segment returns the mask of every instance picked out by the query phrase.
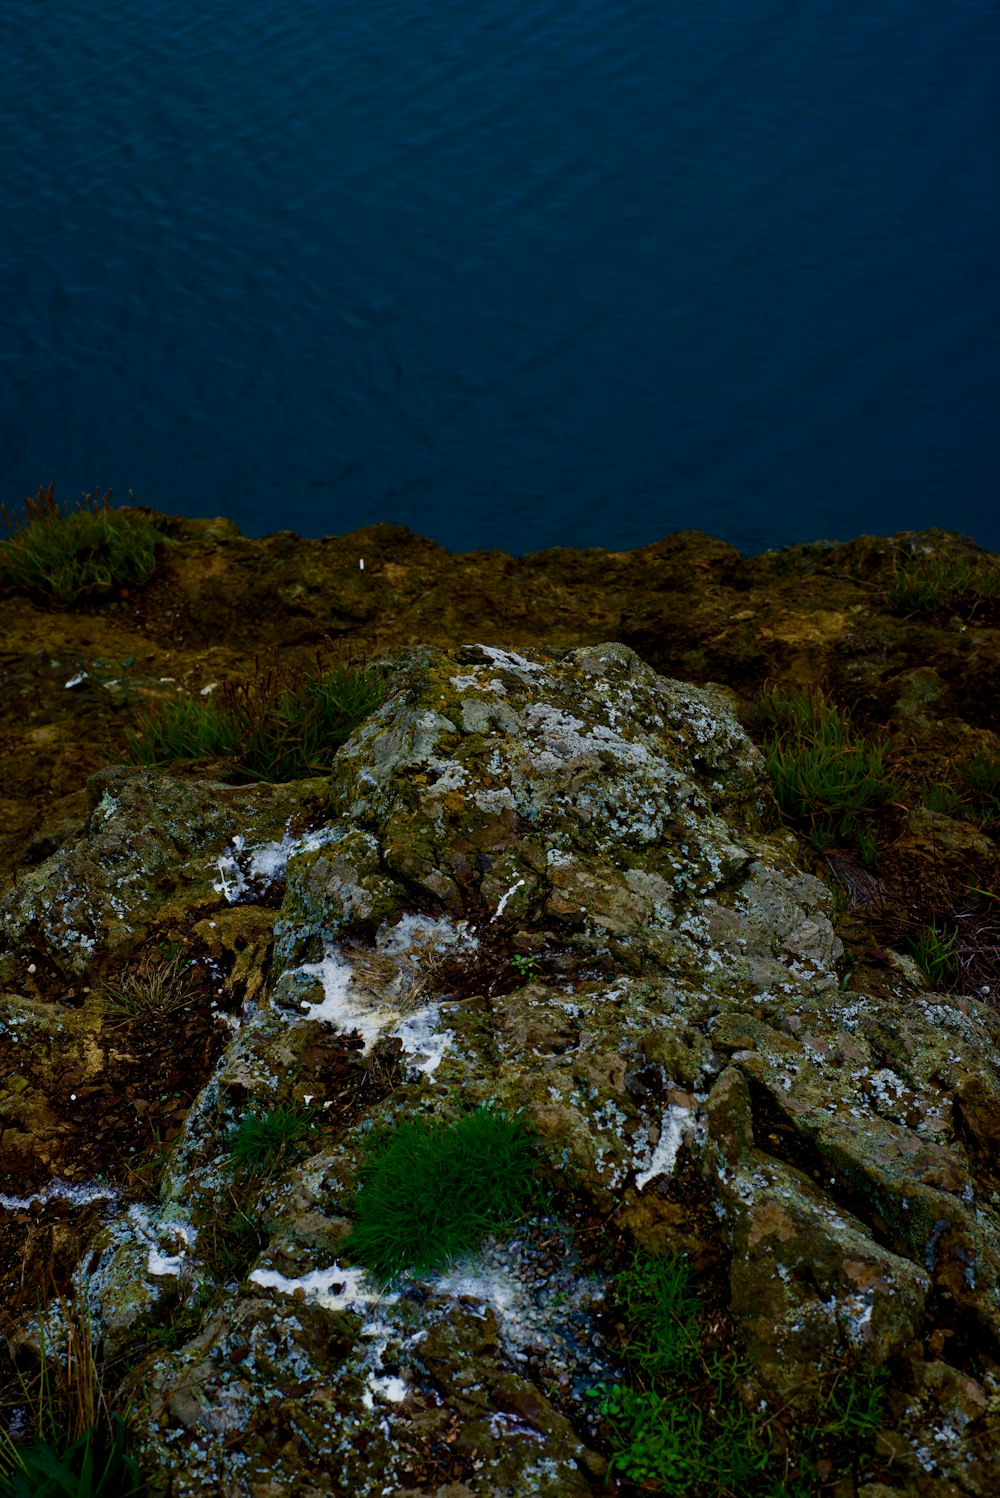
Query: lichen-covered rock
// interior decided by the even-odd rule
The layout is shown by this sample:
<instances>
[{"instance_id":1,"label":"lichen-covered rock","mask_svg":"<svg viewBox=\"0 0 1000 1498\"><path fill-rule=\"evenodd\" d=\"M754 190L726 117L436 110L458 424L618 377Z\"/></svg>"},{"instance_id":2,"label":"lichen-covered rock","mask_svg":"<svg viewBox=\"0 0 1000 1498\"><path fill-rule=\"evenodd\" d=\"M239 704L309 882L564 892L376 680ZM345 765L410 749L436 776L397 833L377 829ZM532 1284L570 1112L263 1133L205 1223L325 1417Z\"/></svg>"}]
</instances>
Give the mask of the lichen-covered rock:
<instances>
[{"instance_id":1,"label":"lichen-covered rock","mask_svg":"<svg viewBox=\"0 0 1000 1498\"><path fill-rule=\"evenodd\" d=\"M94 774L88 783L89 810L83 837L68 844L19 879L2 900L0 974L10 983L25 983L29 969L37 987L47 983L53 992L96 974L112 959L140 948L154 926L163 927L198 910L209 912L237 897L246 900L250 889L266 889L283 870L293 824L298 831L323 819L322 782L241 786L177 780L150 770L118 765Z\"/></svg>"},{"instance_id":2,"label":"lichen-covered rock","mask_svg":"<svg viewBox=\"0 0 1000 1498\"><path fill-rule=\"evenodd\" d=\"M624 646L515 651L480 645L397 658L385 702L342 749L323 794L327 823L311 840L285 846L285 885L267 977L176 1140L157 1209L109 1222L80 1269L95 1321L114 1347L158 1324L171 1294L179 1310L176 1345L150 1349L133 1372L138 1449L161 1495L307 1493L584 1494L601 1472L582 1390L610 1366L587 1321L606 1288L582 1273L558 1303L541 1292L525 1334L531 1263L509 1246L379 1292L347 1258L346 1241L368 1132L410 1117L449 1119L484 1102L522 1113L539 1134L549 1173L558 1186L649 1249L686 1248L705 1231L660 1192L683 1153L705 1179L731 1260L730 1295L758 1394L792 1404L837 1367L911 1369L894 1394L892 1440L911 1462L899 1491L925 1479L983 1498L1000 1474L985 1437L1000 1384L1000 1213L995 1158L1000 1022L980 1005L898 985L875 997L841 989L827 888L795 866L760 760L721 693L661 679ZM259 953L269 944L269 922L235 915L256 894L244 844L229 856L239 807L212 789L199 804L225 919L201 911L201 937ZM320 1117L306 1157L238 1185L228 1156L230 1131L249 1106L309 1103ZM144 908L114 912L93 814L85 848L64 848L37 873L39 892L87 854L102 901L124 926L145 919ZM525 1373L527 1345L544 1361L558 1343L564 1383ZM85 929L108 944L116 929L104 915ZM170 834L179 868L192 855Z\"/></svg>"}]
</instances>

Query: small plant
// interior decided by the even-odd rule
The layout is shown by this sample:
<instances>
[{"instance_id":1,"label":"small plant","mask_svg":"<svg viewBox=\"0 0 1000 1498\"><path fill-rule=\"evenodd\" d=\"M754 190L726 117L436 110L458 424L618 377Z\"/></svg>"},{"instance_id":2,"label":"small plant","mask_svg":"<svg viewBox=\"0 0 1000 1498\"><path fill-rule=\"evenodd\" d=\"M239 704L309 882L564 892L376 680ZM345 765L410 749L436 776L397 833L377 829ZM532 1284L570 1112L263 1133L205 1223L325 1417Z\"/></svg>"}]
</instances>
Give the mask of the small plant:
<instances>
[{"instance_id":1,"label":"small plant","mask_svg":"<svg viewBox=\"0 0 1000 1498\"><path fill-rule=\"evenodd\" d=\"M846 990L853 976L857 961L857 954L849 949L845 949L842 960L844 969L840 976L838 986L841 992Z\"/></svg>"},{"instance_id":2,"label":"small plant","mask_svg":"<svg viewBox=\"0 0 1000 1498\"><path fill-rule=\"evenodd\" d=\"M870 824L864 823L856 828L856 842L860 858L865 866L869 867L877 861L879 856L879 849L876 831Z\"/></svg>"},{"instance_id":3,"label":"small plant","mask_svg":"<svg viewBox=\"0 0 1000 1498\"><path fill-rule=\"evenodd\" d=\"M155 548L160 537L151 521L137 512L112 508L112 493L85 495L76 510L62 511L54 498L51 484L26 501L21 516L0 505L8 539L0 544L0 583L65 607L88 595L121 594L147 583L155 567Z\"/></svg>"},{"instance_id":4,"label":"small plant","mask_svg":"<svg viewBox=\"0 0 1000 1498\"><path fill-rule=\"evenodd\" d=\"M133 1498L143 1490L138 1464L127 1454L127 1424L120 1414L108 1410L88 1315L79 1305L60 1299L57 1319L49 1313L40 1317L41 1351L39 1370L32 1384L19 1374L22 1398L14 1412L27 1417L25 1436L13 1433L14 1420L0 1430L0 1498ZM58 1319L62 1345L58 1357L50 1353L51 1321Z\"/></svg>"},{"instance_id":5,"label":"small plant","mask_svg":"<svg viewBox=\"0 0 1000 1498\"><path fill-rule=\"evenodd\" d=\"M327 773L337 750L384 699L385 683L381 673L362 665L341 665L313 676L258 661L255 677L225 683L216 696L200 701L182 699L153 708L138 728L124 731L129 755L134 763L166 764L179 759L215 759L228 761L256 780L275 783Z\"/></svg>"},{"instance_id":6,"label":"small plant","mask_svg":"<svg viewBox=\"0 0 1000 1498\"><path fill-rule=\"evenodd\" d=\"M125 737L132 762L149 765L170 763L179 759L206 759L223 758L229 755L236 738L231 727L220 715L212 698L197 701L182 698L150 709L138 730L125 729Z\"/></svg>"},{"instance_id":7,"label":"small plant","mask_svg":"<svg viewBox=\"0 0 1000 1498\"><path fill-rule=\"evenodd\" d=\"M863 860L871 863L877 856L876 836L862 814L891 800L895 787L886 763L886 749L855 734L849 715L820 691L786 691L777 688L763 695L753 716L767 738L766 759L776 799L783 814L807 826L813 845L820 851L839 841L856 837Z\"/></svg>"},{"instance_id":8,"label":"small plant","mask_svg":"<svg viewBox=\"0 0 1000 1498\"><path fill-rule=\"evenodd\" d=\"M786 1439L772 1445L771 1430L774 1417L748 1411L738 1389L748 1369L730 1354L704 1350L700 1327L701 1306L686 1258L649 1259L637 1256L615 1281L614 1303L626 1323L624 1350L632 1381L600 1385L588 1391L606 1423L611 1445L608 1472L671 1498L812 1498L820 1489L819 1471L830 1475L848 1466L857 1480L861 1457L881 1423L880 1386L866 1379L839 1380L819 1404L816 1418L786 1427Z\"/></svg>"},{"instance_id":9,"label":"small plant","mask_svg":"<svg viewBox=\"0 0 1000 1498\"><path fill-rule=\"evenodd\" d=\"M870 1439L876 1435L882 1424L882 1402L885 1390L885 1375L855 1378L846 1379L842 1395L837 1384L832 1388L825 1402L824 1414L826 1418L819 1427L819 1435L824 1436L832 1435L850 1441Z\"/></svg>"},{"instance_id":10,"label":"small plant","mask_svg":"<svg viewBox=\"0 0 1000 1498\"><path fill-rule=\"evenodd\" d=\"M205 1257L222 1280L228 1282L242 1282L250 1266L266 1243L267 1236L258 1217L243 1208L232 1194L232 1208L213 1220L205 1231Z\"/></svg>"},{"instance_id":11,"label":"small plant","mask_svg":"<svg viewBox=\"0 0 1000 1498\"><path fill-rule=\"evenodd\" d=\"M832 898L833 912L835 917L840 916L851 907L851 891L849 887L839 875L835 874L826 882Z\"/></svg>"},{"instance_id":12,"label":"small plant","mask_svg":"<svg viewBox=\"0 0 1000 1498\"><path fill-rule=\"evenodd\" d=\"M75 1440L67 1442L54 1432L50 1441L37 1434L28 1445L21 1447L6 1434L0 1435L0 1498L129 1498L142 1492L142 1484L138 1468L126 1450L125 1426L119 1415L113 1414L108 1417L110 1441L99 1439L97 1430L86 1430Z\"/></svg>"},{"instance_id":13,"label":"small plant","mask_svg":"<svg viewBox=\"0 0 1000 1498\"><path fill-rule=\"evenodd\" d=\"M918 965L932 983L936 985L954 981L958 966L955 948L958 934L957 929L947 936L932 922L922 928L916 937L908 938L912 953Z\"/></svg>"},{"instance_id":14,"label":"small plant","mask_svg":"<svg viewBox=\"0 0 1000 1498\"><path fill-rule=\"evenodd\" d=\"M770 1447L757 1418L746 1413L734 1390L740 1367L731 1359L703 1356L700 1337L701 1299L694 1293L692 1272L685 1256L650 1258L636 1254L630 1266L616 1277L614 1301L630 1327L626 1350L640 1385L600 1385L589 1391L610 1428L613 1449L608 1468L630 1481L652 1486L672 1498L759 1492L754 1482L770 1461Z\"/></svg>"},{"instance_id":15,"label":"small plant","mask_svg":"<svg viewBox=\"0 0 1000 1498\"><path fill-rule=\"evenodd\" d=\"M539 967L537 960L533 957L516 953L511 959L511 964L518 978L518 987L522 987L538 975Z\"/></svg>"},{"instance_id":16,"label":"small plant","mask_svg":"<svg viewBox=\"0 0 1000 1498\"><path fill-rule=\"evenodd\" d=\"M213 1299L215 1292L209 1285L202 1285L190 1301L182 1301L170 1308L161 1324L149 1328L147 1335L148 1343L160 1348L171 1349L179 1347L197 1333L205 1317L206 1309Z\"/></svg>"},{"instance_id":17,"label":"small plant","mask_svg":"<svg viewBox=\"0 0 1000 1498\"><path fill-rule=\"evenodd\" d=\"M1000 793L1000 755L993 753L990 749L983 747L959 770L970 789L987 796L995 796Z\"/></svg>"},{"instance_id":18,"label":"small plant","mask_svg":"<svg viewBox=\"0 0 1000 1498\"><path fill-rule=\"evenodd\" d=\"M355 1206L355 1225L345 1245L346 1251L384 1284L406 1269L427 1273L442 1268L463 1252L476 1248L489 1233L514 1220L538 1194L537 1162L532 1140L521 1121L482 1108L451 1124L408 1123L371 1144Z\"/></svg>"},{"instance_id":19,"label":"small plant","mask_svg":"<svg viewBox=\"0 0 1000 1498\"><path fill-rule=\"evenodd\" d=\"M228 1136L229 1156L235 1168L243 1174L255 1173L270 1174L279 1164L301 1158L305 1152L305 1141L316 1127L317 1109L279 1105L267 1110L253 1110L245 1114Z\"/></svg>"},{"instance_id":20,"label":"small plant","mask_svg":"<svg viewBox=\"0 0 1000 1498\"><path fill-rule=\"evenodd\" d=\"M135 968L123 974L116 984L105 984L101 991L101 997L108 1010L130 1022L149 1022L163 1019L190 1007L198 990L184 981L182 956L165 957L160 954L146 954Z\"/></svg>"},{"instance_id":21,"label":"small plant","mask_svg":"<svg viewBox=\"0 0 1000 1498\"><path fill-rule=\"evenodd\" d=\"M591 1392L600 1396L599 1412L611 1427L613 1452L608 1464L608 1474L618 1473L629 1482L653 1486L655 1491L670 1495L685 1495L694 1490L702 1473L703 1423L699 1412L693 1404L663 1397L652 1390L642 1390L619 1384L603 1385Z\"/></svg>"},{"instance_id":22,"label":"small plant","mask_svg":"<svg viewBox=\"0 0 1000 1498\"><path fill-rule=\"evenodd\" d=\"M773 1456L764 1421L744 1409L733 1386L733 1370L726 1369L723 1397L704 1413L693 1395L699 1391L668 1385L663 1392L620 1384L602 1385L588 1392L599 1400L598 1410L610 1426L612 1451L607 1470L672 1498L753 1498L774 1487L766 1472Z\"/></svg>"}]
</instances>

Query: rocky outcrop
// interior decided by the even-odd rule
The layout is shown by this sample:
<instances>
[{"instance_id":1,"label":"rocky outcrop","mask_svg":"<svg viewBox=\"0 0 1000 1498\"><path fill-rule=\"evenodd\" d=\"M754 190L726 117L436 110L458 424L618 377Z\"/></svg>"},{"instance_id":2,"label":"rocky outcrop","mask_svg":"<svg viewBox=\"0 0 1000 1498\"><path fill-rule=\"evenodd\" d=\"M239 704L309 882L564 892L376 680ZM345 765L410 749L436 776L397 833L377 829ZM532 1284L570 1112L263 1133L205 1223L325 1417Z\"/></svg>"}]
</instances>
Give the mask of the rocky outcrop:
<instances>
[{"instance_id":1,"label":"rocky outcrop","mask_svg":"<svg viewBox=\"0 0 1000 1498\"><path fill-rule=\"evenodd\" d=\"M86 824L5 896L2 1023L7 1039L46 1008L53 1056L87 1049L84 1007L67 990L97 986L161 934L183 941L212 989L222 1040L173 1140L157 1199L134 1200L121 1180L77 1270L108 1357L144 1347L126 1382L136 1399L135 1439L154 1494L587 1494L604 1467L586 1387L615 1371L599 1315L608 1280L597 1262L575 1265L574 1213L587 1213L647 1249L697 1251L707 1233L721 1240L729 1267L728 1299L750 1367L749 1393L793 1407L833 1367L892 1369L883 1492L991 1495L1000 1478L994 1440L1000 1384L999 1017L973 999L926 992L904 964L873 995L847 986L827 886L797 866L795 840L781 827L762 762L722 691L666 680L621 644L563 650L480 646L410 651L391 659L387 700L340 751L330 778L293 787L220 787L122 767L92 779ZM552 1211L465 1262L379 1291L350 1260L345 1244L369 1132L405 1119L449 1119L483 1103L521 1114L536 1131L554 1193ZM307 1156L236 1191L227 1137L246 1110L299 1102L318 1108L321 1120ZM0 1103L0 1161L14 1179L31 1089L40 1108L43 1075ZM682 1164L701 1179L715 1215L711 1224L686 1212L669 1185Z\"/></svg>"}]
</instances>

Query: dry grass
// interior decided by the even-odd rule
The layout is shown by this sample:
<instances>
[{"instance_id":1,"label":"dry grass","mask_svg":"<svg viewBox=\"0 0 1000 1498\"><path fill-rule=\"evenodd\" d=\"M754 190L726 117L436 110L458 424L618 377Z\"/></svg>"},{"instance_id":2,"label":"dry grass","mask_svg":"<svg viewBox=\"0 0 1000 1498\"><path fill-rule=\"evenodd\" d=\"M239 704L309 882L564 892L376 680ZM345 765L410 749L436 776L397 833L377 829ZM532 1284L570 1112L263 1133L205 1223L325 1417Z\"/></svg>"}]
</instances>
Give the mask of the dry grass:
<instances>
[{"instance_id":1,"label":"dry grass","mask_svg":"<svg viewBox=\"0 0 1000 1498\"><path fill-rule=\"evenodd\" d=\"M104 984L100 995L108 1010L128 1023L159 1021L189 1007L197 995L197 988L185 981L184 958L179 954L168 957L159 951L145 954L135 967L121 975L116 984Z\"/></svg>"},{"instance_id":2,"label":"dry grass","mask_svg":"<svg viewBox=\"0 0 1000 1498\"><path fill-rule=\"evenodd\" d=\"M126 1451L128 1416L110 1409L85 1296L78 1290L70 1297L55 1295L16 1348L17 1364L4 1392L0 1430L0 1495L79 1498L127 1498L141 1491L140 1473ZM25 1373L23 1364L31 1362L33 1369Z\"/></svg>"}]
</instances>

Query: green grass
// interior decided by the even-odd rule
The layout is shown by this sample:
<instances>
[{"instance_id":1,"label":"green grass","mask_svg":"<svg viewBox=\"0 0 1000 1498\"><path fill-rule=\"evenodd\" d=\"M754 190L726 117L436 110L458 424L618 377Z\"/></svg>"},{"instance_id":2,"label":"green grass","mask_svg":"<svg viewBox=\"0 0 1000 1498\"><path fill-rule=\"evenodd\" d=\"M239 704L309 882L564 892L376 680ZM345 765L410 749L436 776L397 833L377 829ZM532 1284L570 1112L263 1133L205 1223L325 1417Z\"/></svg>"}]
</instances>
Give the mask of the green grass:
<instances>
[{"instance_id":1,"label":"green grass","mask_svg":"<svg viewBox=\"0 0 1000 1498\"><path fill-rule=\"evenodd\" d=\"M690 1374L698 1359L700 1302L693 1289L693 1277L686 1258L668 1256L648 1259L636 1256L630 1268L619 1274L616 1283L616 1302L635 1330L630 1342L630 1353L651 1378L672 1379Z\"/></svg>"},{"instance_id":2,"label":"green grass","mask_svg":"<svg viewBox=\"0 0 1000 1498\"><path fill-rule=\"evenodd\" d=\"M784 815L804 827L814 846L821 851L834 844L854 841L865 863L875 862L879 848L868 815L892 801L896 788L886 761L886 749L855 732L849 713L820 691L772 689L760 697L752 717L765 739L766 762L777 802Z\"/></svg>"},{"instance_id":3,"label":"green grass","mask_svg":"<svg viewBox=\"0 0 1000 1498\"><path fill-rule=\"evenodd\" d=\"M880 1425L881 1386L867 1379L839 1378L816 1406L815 1417L785 1430L791 1444L783 1451L771 1440L770 1421L762 1412L749 1412L740 1398L739 1383L748 1369L734 1357L704 1350L701 1333L702 1309L688 1261L682 1257L647 1258L639 1255L615 1280L614 1303L627 1328L624 1348L631 1374L629 1382L599 1385L590 1392L606 1425L611 1451L607 1472L671 1498L814 1498L825 1487L819 1476L858 1475L859 1462Z\"/></svg>"},{"instance_id":4,"label":"green grass","mask_svg":"<svg viewBox=\"0 0 1000 1498\"><path fill-rule=\"evenodd\" d=\"M303 1157L306 1151L306 1142L317 1126L317 1109L280 1105L266 1110L252 1110L245 1114L230 1133L227 1140L230 1160L237 1171L244 1174L270 1174L280 1165Z\"/></svg>"},{"instance_id":5,"label":"green grass","mask_svg":"<svg viewBox=\"0 0 1000 1498\"><path fill-rule=\"evenodd\" d=\"M928 786L924 791L922 797L923 804L926 809L935 813L950 814L954 813L959 807L961 799L959 792L951 785L946 782L937 782Z\"/></svg>"},{"instance_id":6,"label":"green grass","mask_svg":"<svg viewBox=\"0 0 1000 1498\"><path fill-rule=\"evenodd\" d=\"M312 675L260 663L253 677L226 683L216 695L200 699L181 699L153 708L136 729L125 730L127 750L132 763L163 765L182 759L222 761L261 781L277 783L329 772L336 751L380 704L386 691L382 673L364 666L343 665Z\"/></svg>"},{"instance_id":7,"label":"green grass","mask_svg":"<svg viewBox=\"0 0 1000 1498\"><path fill-rule=\"evenodd\" d=\"M958 767L959 773L965 784L971 803L971 814L983 825L1000 819L1000 756L991 749L985 746L980 748L972 758Z\"/></svg>"},{"instance_id":8,"label":"green grass","mask_svg":"<svg viewBox=\"0 0 1000 1498\"><path fill-rule=\"evenodd\" d=\"M630 1267L618 1274L614 1291L614 1303L628 1325L627 1355L635 1377L632 1383L603 1384L589 1391L609 1429L612 1451L608 1471L673 1498L717 1498L760 1492L757 1480L769 1464L772 1446L759 1418L746 1412L734 1390L739 1365L716 1356L706 1359L701 1350L700 1303L690 1266L684 1256L652 1258L636 1255Z\"/></svg>"},{"instance_id":9,"label":"green grass","mask_svg":"<svg viewBox=\"0 0 1000 1498\"><path fill-rule=\"evenodd\" d=\"M130 759L135 763L151 765L167 764L180 759L205 759L224 758L230 754L238 739L235 727L225 720L212 699L181 699L151 709L136 730L126 729L125 734Z\"/></svg>"},{"instance_id":10,"label":"green grass","mask_svg":"<svg viewBox=\"0 0 1000 1498\"><path fill-rule=\"evenodd\" d=\"M61 510L53 496L53 485L40 489L34 499L28 498L20 515L0 506L8 538L0 544L0 584L63 607L93 595L122 595L148 582L155 565L155 547L160 538L151 520L137 513L113 508L110 494L85 495L76 510Z\"/></svg>"},{"instance_id":11,"label":"green grass","mask_svg":"<svg viewBox=\"0 0 1000 1498\"><path fill-rule=\"evenodd\" d=\"M958 971L958 963L955 948L958 934L957 929L948 935L931 922L922 928L916 937L909 937L908 941L913 955L918 965L933 984L947 986L956 979Z\"/></svg>"},{"instance_id":12,"label":"green grass","mask_svg":"<svg viewBox=\"0 0 1000 1498\"><path fill-rule=\"evenodd\" d=\"M943 781L933 783L924 790L922 796L923 804L928 810L962 817L986 825L1000 819L1000 754L984 744L974 755L955 766L959 785Z\"/></svg>"},{"instance_id":13,"label":"green grass","mask_svg":"<svg viewBox=\"0 0 1000 1498\"><path fill-rule=\"evenodd\" d=\"M960 767L960 773L971 790L984 797L997 797L1000 793L1000 756L984 746L970 760Z\"/></svg>"},{"instance_id":14,"label":"green grass","mask_svg":"<svg viewBox=\"0 0 1000 1498\"><path fill-rule=\"evenodd\" d=\"M97 1431L89 1430L69 1442L54 1435L52 1442L36 1435L28 1445L21 1447L5 1436L0 1436L0 1498L130 1498L143 1492L139 1469L126 1452L124 1424L116 1414L109 1417L111 1442L102 1442Z\"/></svg>"},{"instance_id":15,"label":"green grass","mask_svg":"<svg viewBox=\"0 0 1000 1498\"><path fill-rule=\"evenodd\" d=\"M762 1492L761 1479L771 1459L771 1447L761 1430L761 1422L745 1412L736 1401L713 1412L711 1419L704 1417L696 1404L677 1398L673 1391L665 1394L619 1384L601 1387L599 1410L612 1429L613 1452L607 1470L672 1498L718 1498Z\"/></svg>"},{"instance_id":16,"label":"green grass","mask_svg":"<svg viewBox=\"0 0 1000 1498\"><path fill-rule=\"evenodd\" d=\"M933 614L962 602L974 607L984 600L1000 596L1000 571L986 559L965 559L953 556L910 553L904 557L895 559L887 591L888 604L892 609L908 614Z\"/></svg>"},{"instance_id":17,"label":"green grass","mask_svg":"<svg viewBox=\"0 0 1000 1498\"><path fill-rule=\"evenodd\" d=\"M538 1197L537 1158L532 1139L521 1121L482 1108L451 1124L417 1122L407 1123L371 1142L355 1203L355 1223L344 1250L384 1285L406 1270L427 1273L443 1268L462 1253L474 1249L491 1233L516 1219Z\"/></svg>"}]
</instances>

